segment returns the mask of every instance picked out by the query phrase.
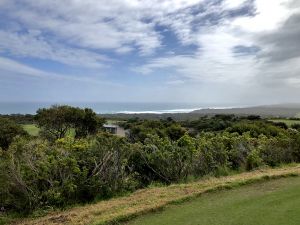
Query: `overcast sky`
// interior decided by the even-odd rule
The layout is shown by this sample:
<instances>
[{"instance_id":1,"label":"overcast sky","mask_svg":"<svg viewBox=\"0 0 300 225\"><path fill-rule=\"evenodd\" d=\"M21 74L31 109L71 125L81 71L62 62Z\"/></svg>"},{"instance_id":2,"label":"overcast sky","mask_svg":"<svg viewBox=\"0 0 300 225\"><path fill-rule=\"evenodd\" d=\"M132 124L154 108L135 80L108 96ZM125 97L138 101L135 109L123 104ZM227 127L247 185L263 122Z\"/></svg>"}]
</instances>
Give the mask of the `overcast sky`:
<instances>
[{"instance_id":1,"label":"overcast sky","mask_svg":"<svg viewBox=\"0 0 300 225\"><path fill-rule=\"evenodd\" d=\"M158 102L236 103L241 105L289 102L300 102L300 0L122 0L0 0L0 101L54 101L58 102L71 101Z\"/></svg>"}]
</instances>

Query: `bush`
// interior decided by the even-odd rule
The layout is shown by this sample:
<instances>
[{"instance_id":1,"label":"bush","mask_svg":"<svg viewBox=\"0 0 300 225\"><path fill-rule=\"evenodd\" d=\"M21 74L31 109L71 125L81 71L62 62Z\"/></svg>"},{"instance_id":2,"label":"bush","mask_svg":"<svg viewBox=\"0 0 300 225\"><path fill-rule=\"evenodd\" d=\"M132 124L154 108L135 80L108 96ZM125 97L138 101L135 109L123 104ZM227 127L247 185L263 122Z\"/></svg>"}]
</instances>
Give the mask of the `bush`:
<instances>
[{"instance_id":1,"label":"bush","mask_svg":"<svg viewBox=\"0 0 300 225\"><path fill-rule=\"evenodd\" d=\"M279 165L283 163L288 163L293 162L293 152L290 145L290 139L288 138L267 138L263 136L261 136L259 140L259 146L260 156L264 162L268 165L273 167Z\"/></svg>"},{"instance_id":2,"label":"bush","mask_svg":"<svg viewBox=\"0 0 300 225\"><path fill-rule=\"evenodd\" d=\"M221 168L223 168L227 167L229 163L228 160L228 155L226 151L226 148L221 137L219 135L215 136L211 134L207 134L204 136L199 137L196 141L197 150L197 154L194 162L195 165L194 168L196 177L197 176L203 176L209 174L213 174Z\"/></svg>"},{"instance_id":3,"label":"bush","mask_svg":"<svg viewBox=\"0 0 300 225\"><path fill-rule=\"evenodd\" d=\"M191 137L181 125L171 119L156 121L133 120L123 124L132 131L129 139L122 138L105 133L96 133L95 114L90 110L76 111L84 117L75 116L76 120L63 119L58 122L58 127L49 124L50 140L23 135L22 129L11 121L5 120L0 126L2 137L8 137L4 148L0 150L0 207L21 212L30 212L38 208L51 207L64 207L72 204L88 202L109 197L157 183L164 184L170 184L176 182L183 182L203 176L223 176L233 171L251 170L264 165L275 166L285 163L300 162L300 132L294 129L284 129L258 118L247 118L252 120L242 120L230 115L201 118L194 123L195 129L212 130L215 131L196 133L195 137ZM64 130L70 127L76 130L77 137L64 137ZM45 122L53 121L52 112L48 116L49 111L42 110L39 115L46 113L48 118L39 118ZM72 112L73 108L57 108L53 107L52 110ZM50 134L54 130L59 131L63 128L62 133ZM185 124L193 124L193 121Z\"/></svg>"},{"instance_id":4,"label":"bush","mask_svg":"<svg viewBox=\"0 0 300 225\"><path fill-rule=\"evenodd\" d=\"M246 165L246 169L248 170L252 170L261 166L264 164L262 158L260 156L259 151L255 150L254 150L247 156Z\"/></svg>"},{"instance_id":5,"label":"bush","mask_svg":"<svg viewBox=\"0 0 300 225\"><path fill-rule=\"evenodd\" d=\"M297 124L293 124L292 123L291 128L298 130L300 130L300 123L295 123Z\"/></svg>"},{"instance_id":6,"label":"bush","mask_svg":"<svg viewBox=\"0 0 300 225\"><path fill-rule=\"evenodd\" d=\"M132 157L136 161L132 161L133 166L134 170L143 181L149 183L154 180L166 183L177 182L181 181L186 179L189 174L191 170L192 163L193 157L195 151L194 140L190 137L187 134L176 141L172 141L167 138L161 138L156 135L149 135L146 139L144 145L138 145L140 146L135 156Z\"/></svg>"},{"instance_id":7,"label":"bush","mask_svg":"<svg viewBox=\"0 0 300 225\"><path fill-rule=\"evenodd\" d=\"M96 197L101 198L105 198L125 190L132 188L132 180L127 172L127 160L130 153L129 146L124 140L113 136L101 135L92 140L85 139L81 140L65 139L59 139L56 143L52 144L47 141L38 139L34 140L19 139L14 142L6 152L2 152L0 178L2 182L0 194L0 206L24 212L29 212L36 208L48 206L55 206L62 207L73 203L91 201Z\"/></svg>"},{"instance_id":8,"label":"bush","mask_svg":"<svg viewBox=\"0 0 300 225\"><path fill-rule=\"evenodd\" d=\"M0 117L0 148L2 148L4 150L8 149L9 146L14 139L14 138L18 136L22 136L27 135L27 134L21 126L17 124L13 121L9 119L3 118Z\"/></svg>"}]
</instances>

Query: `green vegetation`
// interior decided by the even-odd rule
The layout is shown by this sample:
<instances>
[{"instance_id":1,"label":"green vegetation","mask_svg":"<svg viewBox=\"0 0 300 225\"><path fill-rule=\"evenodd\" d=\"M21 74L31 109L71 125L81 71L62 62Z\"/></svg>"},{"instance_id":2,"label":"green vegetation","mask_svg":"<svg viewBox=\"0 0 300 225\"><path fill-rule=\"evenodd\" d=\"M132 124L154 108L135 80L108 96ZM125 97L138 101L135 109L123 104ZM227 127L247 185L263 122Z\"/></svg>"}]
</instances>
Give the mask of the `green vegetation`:
<instances>
[{"instance_id":1,"label":"green vegetation","mask_svg":"<svg viewBox=\"0 0 300 225\"><path fill-rule=\"evenodd\" d=\"M3 115L0 114L0 118L4 118L9 119L20 125L23 124L33 124L34 122L34 116L30 114L24 114L26 115L19 114Z\"/></svg>"},{"instance_id":2,"label":"green vegetation","mask_svg":"<svg viewBox=\"0 0 300 225\"><path fill-rule=\"evenodd\" d=\"M13 142L15 137L22 136L26 136L27 133L25 132L21 126L17 124L12 120L5 118L0 118L0 151L3 150L7 150L12 142Z\"/></svg>"},{"instance_id":3,"label":"green vegetation","mask_svg":"<svg viewBox=\"0 0 300 225\"><path fill-rule=\"evenodd\" d=\"M270 224L275 225L295 225L299 224L300 217L299 213L300 207L300 177L292 177L283 179L273 180L242 187L235 189L205 194L198 198L182 204L169 206L161 212L149 214L141 217L129 223L131 225L175 225L198 224L205 225L231 225L236 224L251 225L255 224L260 225Z\"/></svg>"},{"instance_id":4,"label":"green vegetation","mask_svg":"<svg viewBox=\"0 0 300 225\"><path fill-rule=\"evenodd\" d=\"M29 135L34 136L38 136L40 130L37 126L36 124L23 124L22 126L23 128Z\"/></svg>"},{"instance_id":5,"label":"green vegetation","mask_svg":"<svg viewBox=\"0 0 300 225\"><path fill-rule=\"evenodd\" d=\"M118 224L122 222L127 221L137 216L145 214L150 212L162 210L165 206L181 203L195 198L201 196L205 193L218 191L219 190L230 189L249 184L267 180L300 175L300 169L299 165L294 165L292 166L274 169L266 169L219 178L207 178L199 181L186 184L178 184L167 186L149 188L135 192L127 196L115 198L109 200L83 206L78 206L62 211L53 212L43 217L22 220L18 220L13 224L28 225L69 225L114 224Z\"/></svg>"},{"instance_id":6,"label":"green vegetation","mask_svg":"<svg viewBox=\"0 0 300 225\"><path fill-rule=\"evenodd\" d=\"M275 123L285 123L288 127L292 127L293 124L300 124L300 120L298 119L271 119L273 120L269 120Z\"/></svg>"},{"instance_id":7,"label":"green vegetation","mask_svg":"<svg viewBox=\"0 0 300 225\"><path fill-rule=\"evenodd\" d=\"M130 193L138 189L146 188L154 184L169 185L202 179L204 177L218 177L266 167L276 167L285 164L300 162L300 132L296 129L289 129L281 124L271 122L256 116L238 117L231 115L216 115L212 117L202 117L194 121L183 121L179 122L169 118L162 120L143 120L134 118L118 123L130 132L125 139L104 132L102 128L105 119L99 117L90 109L83 109L66 106L54 106L48 109L39 109L33 119L40 131L37 136L30 136L15 122L4 117L0 132L5 144L0 151L0 208L9 213L16 213L20 216L29 216L36 212L49 209L64 208L74 205L88 203Z\"/></svg>"},{"instance_id":8,"label":"green vegetation","mask_svg":"<svg viewBox=\"0 0 300 225\"><path fill-rule=\"evenodd\" d=\"M72 129L75 131L75 138L83 138L97 133L102 126L104 122L104 120L98 117L95 112L88 108L82 109L69 106L53 106L48 109L43 108L38 110L35 119L37 121L37 125L41 128L41 135L48 139L54 140L65 137L68 132Z\"/></svg>"}]
</instances>

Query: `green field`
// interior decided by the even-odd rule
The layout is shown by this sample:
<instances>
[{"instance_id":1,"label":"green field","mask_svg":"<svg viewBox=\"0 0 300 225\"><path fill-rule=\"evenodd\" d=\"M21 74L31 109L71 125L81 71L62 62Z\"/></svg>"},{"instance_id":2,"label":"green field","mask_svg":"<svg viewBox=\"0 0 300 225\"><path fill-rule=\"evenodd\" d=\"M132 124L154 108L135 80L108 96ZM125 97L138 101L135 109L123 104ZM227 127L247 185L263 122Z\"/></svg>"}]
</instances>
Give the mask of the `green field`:
<instances>
[{"instance_id":1,"label":"green field","mask_svg":"<svg viewBox=\"0 0 300 225\"><path fill-rule=\"evenodd\" d=\"M163 211L142 216L128 223L127 225L215 225L264 225L268 224L277 225L294 225L299 224L300 218L300 177L290 177L258 183L234 189L204 194L200 197L194 200L178 205L173 205L166 207Z\"/></svg>"},{"instance_id":2,"label":"green field","mask_svg":"<svg viewBox=\"0 0 300 225\"><path fill-rule=\"evenodd\" d=\"M38 136L40 129L36 124L23 124L22 126L24 130L28 132L29 135L34 136ZM74 137L75 135L75 131L72 127L67 133L66 135L69 136Z\"/></svg>"},{"instance_id":3,"label":"green field","mask_svg":"<svg viewBox=\"0 0 300 225\"><path fill-rule=\"evenodd\" d=\"M38 136L39 131L40 129L34 124L26 124L22 125L24 130L28 132L30 135L34 136Z\"/></svg>"},{"instance_id":4,"label":"green field","mask_svg":"<svg viewBox=\"0 0 300 225\"><path fill-rule=\"evenodd\" d=\"M285 119L273 119L269 121L276 122L281 122L285 123L288 127L291 127L292 124L300 124L300 120Z\"/></svg>"}]
</instances>

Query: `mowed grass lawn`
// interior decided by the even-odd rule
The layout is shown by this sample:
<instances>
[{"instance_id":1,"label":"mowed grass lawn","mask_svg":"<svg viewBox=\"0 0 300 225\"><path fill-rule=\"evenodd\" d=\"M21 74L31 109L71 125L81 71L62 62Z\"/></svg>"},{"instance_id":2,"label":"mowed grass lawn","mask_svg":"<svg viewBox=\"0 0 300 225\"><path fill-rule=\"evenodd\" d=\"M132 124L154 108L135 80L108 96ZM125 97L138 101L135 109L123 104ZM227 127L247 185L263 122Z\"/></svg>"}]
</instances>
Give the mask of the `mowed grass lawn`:
<instances>
[{"instance_id":1,"label":"mowed grass lawn","mask_svg":"<svg viewBox=\"0 0 300 225\"><path fill-rule=\"evenodd\" d=\"M40 128L35 124L23 124L22 126L24 130L28 132L29 135L34 136L38 136L39 134ZM67 133L66 135L69 136L74 137L75 135L75 131L72 127Z\"/></svg>"},{"instance_id":2,"label":"mowed grass lawn","mask_svg":"<svg viewBox=\"0 0 300 225\"><path fill-rule=\"evenodd\" d=\"M171 205L166 207L163 211L142 216L126 224L129 225L272 225L300 225L300 176L267 181L240 187L235 189L214 192L204 194L200 197L179 205Z\"/></svg>"},{"instance_id":3,"label":"mowed grass lawn","mask_svg":"<svg viewBox=\"0 0 300 225\"><path fill-rule=\"evenodd\" d=\"M300 120L286 119L273 119L269 121L276 122L281 122L285 123L288 127L291 127L292 124L300 124Z\"/></svg>"},{"instance_id":4,"label":"mowed grass lawn","mask_svg":"<svg viewBox=\"0 0 300 225\"><path fill-rule=\"evenodd\" d=\"M38 136L38 135L40 128L38 128L36 124L23 124L22 127L23 125L23 129L29 133L29 135L34 136Z\"/></svg>"}]
</instances>

